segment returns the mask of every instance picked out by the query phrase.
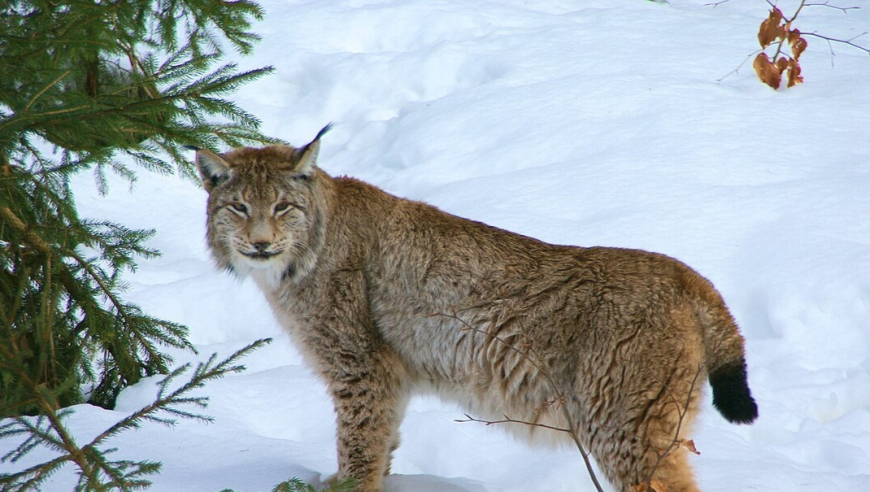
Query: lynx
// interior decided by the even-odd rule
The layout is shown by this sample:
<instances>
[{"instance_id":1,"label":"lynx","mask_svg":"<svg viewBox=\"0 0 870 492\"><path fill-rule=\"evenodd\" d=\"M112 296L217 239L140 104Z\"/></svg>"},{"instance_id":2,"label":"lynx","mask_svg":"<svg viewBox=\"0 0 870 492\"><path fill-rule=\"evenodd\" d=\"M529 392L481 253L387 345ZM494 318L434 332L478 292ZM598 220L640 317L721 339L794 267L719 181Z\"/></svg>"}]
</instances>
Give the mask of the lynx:
<instances>
[{"instance_id":1,"label":"lynx","mask_svg":"<svg viewBox=\"0 0 870 492\"><path fill-rule=\"evenodd\" d=\"M723 300L710 282L679 261L660 254L628 249L558 246L445 213L430 205L396 197L364 182L346 177L333 178L317 166L320 141L328 126L301 148L282 145L236 149L222 155L198 149L195 160L207 192L207 241L217 265L239 276L250 276L264 293L272 309L309 364L327 384L337 416L338 478L353 477L360 492L379 492L399 441L398 431L409 397L426 391L462 405L470 414L483 419L511 419L525 423L509 424L509 431L529 441L566 441L572 437L544 426L573 430L617 491L624 492L651 479L670 492L698 491L682 448L659 460L662 451L687 434L700 405L702 381L708 379L713 391L713 404L730 423L752 423L758 410L748 388L743 339Z\"/></svg>"}]
</instances>

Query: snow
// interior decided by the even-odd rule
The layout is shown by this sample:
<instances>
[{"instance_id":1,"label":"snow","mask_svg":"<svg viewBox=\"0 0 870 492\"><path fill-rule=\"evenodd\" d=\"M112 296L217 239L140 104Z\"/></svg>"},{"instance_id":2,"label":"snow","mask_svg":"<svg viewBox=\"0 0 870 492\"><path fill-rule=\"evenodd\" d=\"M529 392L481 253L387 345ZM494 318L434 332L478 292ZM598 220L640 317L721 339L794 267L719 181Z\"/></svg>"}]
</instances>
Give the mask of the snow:
<instances>
[{"instance_id":1,"label":"snow","mask_svg":"<svg viewBox=\"0 0 870 492\"><path fill-rule=\"evenodd\" d=\"M320 163L329 173L359 177L398 195L431 203L446 211L556 243L644 248L678 257L712 280L724 295L747 338L749 378L762 415L753 426L732 426L706 404L692 436L702 454L692 460L703 491L865 491L870 489L870 149L870 59L857 49L811 37L801 60L805 84L776 92L756 80L750 61L730 73L757 49L756 32L768 9L764 0L726 2L714 7L706 0L674 0L666 4L636 0L268 0L260 1L268 16L254 28L264 37L252 57L237 60L244 69L274 64L277 73L241 89L233 100L263 120L263 131L301 145L330 120L338 124L324 139ZM335 472L334 415L326 393L276 323L252 282L239 282L214 269L204 243L205 192L188 181L141 172L131 193L117 183L108 197L99 197L89 175L75 182L81 215L158 231L150 245L164 252L126 277L131 285L126 297L153 315L187 325L200 354L177 354L178 361L203 360L214 351L226 355L260 337L276 340L246 359L247 371L206 386L213 423L180 422L174 429L149 424L111 440L117 457L163 461L163 472L154 478L153 491L262 491L294 476L316 484ZM396 453L386 492L594 491L576 450L529 449L491 426L458 422L463 410L431 399L414 399L402 427L403 443ZM79 405L68 422L81 443L154 398L154 378L124 391L114 411ZM870 27L870 8L845 12L822 6L805 7L793 25L801 30L848 40ZM69 467L49 481L44 491L71 491L75 472ZM39 449L22 462L0 464L1 474L51 457ZM798 0L778 2L787 16L795 10ZM857 6L863 2L840 0L838 7Z\"/></svg>"}]
</instances>

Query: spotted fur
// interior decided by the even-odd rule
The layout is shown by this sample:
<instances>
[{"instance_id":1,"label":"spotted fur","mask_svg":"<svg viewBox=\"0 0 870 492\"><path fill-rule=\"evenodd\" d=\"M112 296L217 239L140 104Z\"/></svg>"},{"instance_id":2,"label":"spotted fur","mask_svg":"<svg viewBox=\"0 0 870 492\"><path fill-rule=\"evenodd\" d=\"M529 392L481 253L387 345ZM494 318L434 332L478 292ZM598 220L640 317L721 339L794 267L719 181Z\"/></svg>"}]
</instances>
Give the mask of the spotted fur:
<instances>
[{"instance_id":1,"label":"spotted fur","mask_svg":"<svg viewBox=\"0 0 870 492\"><path fill-rule=\"evenodd\" d=\"M717 407L729 420L749 423L758 412L746 383L743 340L721 297L708 281L672 257L637 250L557 246L445 213L429 205L392 196L357 179L332 177L315 166L321 133L311 143L298 149L287 146L237 149L222 155L198 150L197 164L208 192L208 243L218 265L242 276L250 275L261 288L278 318L328 387L337 413L339 476L357 478L360 492L379 492L398 440L398 429L410 395L427 391L458 403L477 418L499 419L506 415L515 420L575 430L614 487L621 492L650 478L666 485L669 492L697 491L682 448L659 461L659 452L687 434L700 405L702 384L710 373ZM509 431L530 441L565 442L566 434L527 424L508 424Z\"/></svg>"}]
</instances>

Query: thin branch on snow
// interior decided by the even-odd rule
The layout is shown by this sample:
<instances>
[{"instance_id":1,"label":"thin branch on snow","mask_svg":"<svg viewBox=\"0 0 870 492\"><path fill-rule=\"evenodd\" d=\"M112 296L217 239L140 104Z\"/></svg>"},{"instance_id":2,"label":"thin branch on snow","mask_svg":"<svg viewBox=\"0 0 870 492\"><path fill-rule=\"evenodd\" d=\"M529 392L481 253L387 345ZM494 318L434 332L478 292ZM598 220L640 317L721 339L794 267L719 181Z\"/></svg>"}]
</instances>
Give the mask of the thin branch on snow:
<instances>
[{"instance_id":1,"label":"thin branch on snow","mask_svg":"<svg viewBox=\"0 0 870 492\"><path fill-rule=\"evenodd\" d=\"M839 43L845 44L852 47L865 52L870 56L870 48L864 47L853 42L856 39L867 34L869 32L864 32L849 39L845 40L829 37L815 33L801 33L805 36L811 36L826 40L830 43L834 42Z\"/></svg>"},{"instance_id":2,"label":"thin branch on snow","mask_svg":"<svg viewBox=\"0 0 870 492\"><path fill-rule=\"evenodd\" d=\"M751 58L764 50L759 49L746 56L746 57L737 67L720 78L716 80L717 84L722 82L726 78L732 75L739 74L739 71L746 62Z\"/></svg>"},{"instance_id":3,"label":"thin branch on snow","mask_svg":"<svg viewBox=\"0 0 870 492\"><path fill-rule=\"evenodd\" d=\"M829 8L843 11L844 14L848 14L848 10L857 10L861 8L856 6L848 7L840 7L829 4L829 1L825 1L824 3L807 3L806 6L816 6L827 7Z\"/></svg>"},{"instance_id":4,"label":"thin branch on snow","mask_svg":"<svg viewBox=\"0 0 870 492\"><path fill-rule=\"evenodd\" d=\"M479 419L472 417L468 414L464 414L467 419L456 419L455 422L462 423L474 422L477 423L482 423L488 426L493 425L511 423L516 423L530 426L543 428L560 432L571 434L572 430L539 423L524 421L511 418L506 415L504 415L502 420L489 420Z\"/></svg>"}]
</instances>

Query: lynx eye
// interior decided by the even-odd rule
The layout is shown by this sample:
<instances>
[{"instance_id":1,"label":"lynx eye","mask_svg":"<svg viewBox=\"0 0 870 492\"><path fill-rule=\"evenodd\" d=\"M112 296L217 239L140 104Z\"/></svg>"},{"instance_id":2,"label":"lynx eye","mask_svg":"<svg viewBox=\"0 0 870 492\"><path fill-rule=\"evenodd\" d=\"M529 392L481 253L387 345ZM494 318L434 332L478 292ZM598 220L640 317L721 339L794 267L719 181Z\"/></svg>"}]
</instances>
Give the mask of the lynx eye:
<instances>
[{"instance_id":1,"label":"lynx eye","mask_svg":"<svg viewBox=\"0 0 870 492\"><path fill-rule=\"evenodd\" d=\"M237 203L232 203L228 206L232 209L231 210L241 215L247 215L248 213L248 208L245 204L236 202Z\"/></svg>"},{"instance_id":2,"label":"lynx eye","mask_svg":"<svg viewBox=\"0 0 870 492\"><path fill-rule=\"evenodd\" d=\"M285 202L278 202L274 207L274 214L279 215L283 214L287 212L294 207L291 203Z\"/></svg>"}]
</instances>

